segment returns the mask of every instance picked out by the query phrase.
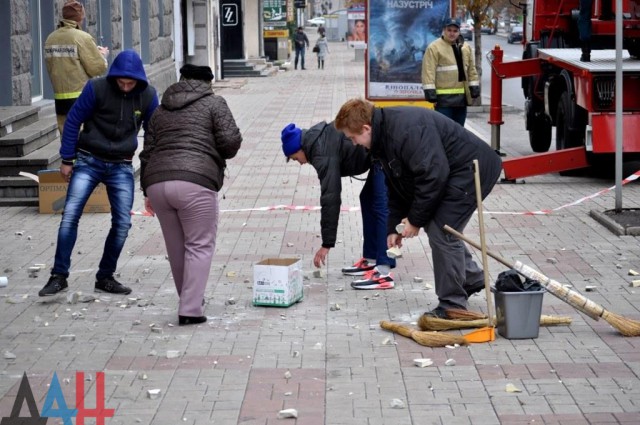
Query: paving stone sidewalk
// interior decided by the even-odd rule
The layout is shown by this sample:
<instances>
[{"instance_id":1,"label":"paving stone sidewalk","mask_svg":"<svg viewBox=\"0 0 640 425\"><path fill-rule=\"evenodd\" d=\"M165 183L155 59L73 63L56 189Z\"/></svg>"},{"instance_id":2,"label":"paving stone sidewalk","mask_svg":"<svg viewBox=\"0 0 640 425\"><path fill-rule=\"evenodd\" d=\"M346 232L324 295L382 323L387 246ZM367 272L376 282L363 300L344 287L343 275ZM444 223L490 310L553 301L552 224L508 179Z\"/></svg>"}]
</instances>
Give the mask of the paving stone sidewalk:
<instances>
[{"instance_id":1,"label":"paving stone sidewalk","mask_svg":"<svg viewBox=\"0 0 640 425\"><path fill-rule=\"evenodd\" d=\"M87 409L96 406L96 392L104 385L104 408L115 410L105 424L348 425L640 424L640 339L623 337L604 320L593 321L550 294L545 294L541 313L572 317L571 326L541 327L538 338L517 340L498 336L494 342L461 347L428 348L379 328L380 320L410 324L436 305L428 240L424 234L407 242L395 272L396 288L388 291L353 291L339 269L361 257L361 220L359 212L342 212L337 243L320 278L313 277L312 257L320 245L319 212L264 208L278 205L319 206L319 184L313 168L285 162L280 147L279 131L291 121L302 127L333 118L346 99L364 95L364 63L355 61L355 52L342 43L331 43L324 70L316 70L315 55L307 53L307 70L282 72L274 77L239 80L215 90L227 99L245 139L238 156L230 161L222 197L217 249L206 294L208 323L191 327L177 327L177 301L159 225L154 217L136 216L119 265L119 277L135 289L128 298L93 293L94 276L109 225L109 214L83 215L73 259L69 293L80 292L78 301L65 295L43 300L36 295L45 282L53 259L59 216L39 215L36 208L0 207L0 275L8 278L8 286L0 290L0 417L10 417L24 373L41 413L55 372L68 407L78 407L78 380L83 383ZM614 191L549 214L532 215L527 212L557 208L611 186L612 180L548 175L497 186L484 204L488 248L511 261L519 260L574 288L612 312L640 321L640 291L630 286L629 269L640 270L640 249L637 237L616 236L589 217L589 211L614 208ZM252 306L253 264L270 257L300 257L304 268L304 301L285 309ZM530 152L521 112L512 109L504 118L502 149L512 157ZM486 112L470 112L467 127L489 141L490 132ZM344 178L343 207L357 207L362 181ZM639 207L640 189L634 182L623 188L624 208ZM486 312L485 291L470 298L470 308ZM505 267L490 259L488 267L492 282ZM277 419L279 410L297 408L299 418ZM465 233L478 241L478 222L474 216ZM430 358L434 365L420 369L413 365L416 358ZM137 212L144 208L141 193L134 202ZM42 272L30 274L28 268L45 263ZM48 424L63 424L61 418L50 418ZM30 416L26 402L21 415Z\"/></svg>"}]
</instances>

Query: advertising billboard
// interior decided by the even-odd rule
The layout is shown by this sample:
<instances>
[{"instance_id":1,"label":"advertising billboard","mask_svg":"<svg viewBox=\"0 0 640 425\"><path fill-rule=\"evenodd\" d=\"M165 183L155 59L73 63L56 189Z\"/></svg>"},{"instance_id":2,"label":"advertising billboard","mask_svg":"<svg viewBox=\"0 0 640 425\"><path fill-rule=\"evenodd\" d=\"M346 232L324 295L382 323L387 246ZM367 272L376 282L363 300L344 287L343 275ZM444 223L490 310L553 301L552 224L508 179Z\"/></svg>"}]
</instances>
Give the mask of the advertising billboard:
<instances>
[{"instance_id":1,"label":"advertising billboard","mask_svg":"<svg viewBox=\"0 0 640 425\"><path fill-rule=\"evenodd\" d=\"M423 55L428 45L442 35L442 25L445 19L450 16L449 0L369 0L367 9L368 37L366 64L366 98L372 101L401 100L416 101L425 99L421 81L421 71Z\"/></svg>"}]
</instances>

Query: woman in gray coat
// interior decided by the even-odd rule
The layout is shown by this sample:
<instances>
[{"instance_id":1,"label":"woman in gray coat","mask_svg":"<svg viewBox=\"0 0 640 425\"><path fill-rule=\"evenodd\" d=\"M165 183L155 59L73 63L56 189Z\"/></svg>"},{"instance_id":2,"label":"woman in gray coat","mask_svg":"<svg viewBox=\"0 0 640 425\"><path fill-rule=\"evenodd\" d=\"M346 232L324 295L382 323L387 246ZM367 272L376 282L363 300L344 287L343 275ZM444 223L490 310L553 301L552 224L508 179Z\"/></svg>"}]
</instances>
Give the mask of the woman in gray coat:
<instances>
[{"instance_id":1,"label":"woman in gray coat","mask_svg":"<svg viewBox=\"0 0 640 425\"><path fill-rule=\"evenodd\" d=\"M198 324L207 320L203 313L203 300L216 241L219 210L218 192L222 187L226 160L234 157L241 145L242 137L227 103L222 97L214 95L211 85L213 74L209 66L196 66L188 64L181 68L181 80L168 88L150 122L141 154L141 182L147 210L157 215L162 229L174 281L179 298L179 325Z\"/></svg>"}]
</instances>

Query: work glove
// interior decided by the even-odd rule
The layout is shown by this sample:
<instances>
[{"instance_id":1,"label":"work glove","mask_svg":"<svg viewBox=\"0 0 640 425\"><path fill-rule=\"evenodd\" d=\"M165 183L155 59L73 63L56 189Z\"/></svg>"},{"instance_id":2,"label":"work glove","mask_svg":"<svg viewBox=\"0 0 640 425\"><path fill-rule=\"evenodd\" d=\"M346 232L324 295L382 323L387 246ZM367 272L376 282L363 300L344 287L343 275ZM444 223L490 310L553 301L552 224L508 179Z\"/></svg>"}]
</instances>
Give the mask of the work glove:
<instances>
[{"instance_id":1,"label":"work glove","mask_svg":"<svg viewBox=\"0 0 640 425\"><path fill-rule=\"evenodd\" d=\"M434 89L426 89L424 90L425 100L429 102L434 103L437 101L437 97L436 90Z\"/></svg>"},{"instance_id":2,"label":"work glove","mask_svg":"<svg viewBox=\"0 0 640 425\"><path fill-rule=\"evenodd\" d=\"M480 87L475 85L473 86L469 86L469 88L470 94L473 99L478 98L480 95Z\"/></svg>"}]
</instances>

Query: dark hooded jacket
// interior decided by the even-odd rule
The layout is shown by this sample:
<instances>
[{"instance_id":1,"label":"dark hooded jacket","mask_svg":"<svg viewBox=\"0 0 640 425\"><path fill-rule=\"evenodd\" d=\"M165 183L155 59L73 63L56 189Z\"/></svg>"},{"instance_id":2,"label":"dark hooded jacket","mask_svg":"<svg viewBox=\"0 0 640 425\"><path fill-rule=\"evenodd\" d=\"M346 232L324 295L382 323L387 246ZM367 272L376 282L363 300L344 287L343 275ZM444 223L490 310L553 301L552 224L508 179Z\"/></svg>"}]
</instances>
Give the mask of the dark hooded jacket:
<instances>
[{"instance_id":1,"label":"dark hooded jacket","mask_svg":"<svg viewBox=\"0 0 640 425\"><path fill-rule=\"evenodd\" d=\"M321 187L321 223L322 247L331 248L335 246L341 203L341 177L360 175L368 171L371 165L370 156L365 148L356 145L341 132L337 131L333 125L322 122L302 132L302 149L309 163L314 167L317 172Z\"/></svg>"},{"instance_id":2,"label":"dark hooded jacket","mask_svg":"<svg viewBox=\"0 0 640 425\"><path fill-rule=\"evenodd\" d=\"M405 216L413 226L424 227L433 219L440 226L446 224L457 229L463 225L476 208L475 186L473 160L478 159L480 170L482 198L486 197L498 180L502 167L501 159L491 147L472 133L445 116L432 110L415 107L388 107L383 109L375 108L373 113L371 151L373 158L381 161L386 175L389 194L389 213L387 227L388 234L396 233L395 227Z\"/></svg>"},{"instance_id":3,"label":"dark hooded jacket","mask_svg":"<svg viewBox=\"0 0 640 425\"><path fill-rule=\"evenodd\" d=\"M178 180L191 182L218 192L222 188L226 160L234 157L241 146L242 137L231 112L224 98L213 94L210 82L196 80L184 80L170 86L163 95L161 105L156 111L145 134L144 148L140 155L141 163L141 184L144 192L152 184L165 181Z\"/></svg>"},{"instance_id":4,"label":"dark hooded jacket","mask_svg":"<svg viewBox=\"0 0 640 425\"><path fill-rule=\"evenodd\" d=\"M134 50L125 50L116 57L106 77L90 80L85 86L80 96L68 114L63 133L60 154L64 161L74 159L78 150L108 162L120 162L131 161L138 145L137 136L142 125L147 131L147 125L158 103L156 91L148 83L141 59ZM125 93L120 90L117 83L118 77L137 80L135 88L130 93Z\"/></svg>"}]
</instances>

